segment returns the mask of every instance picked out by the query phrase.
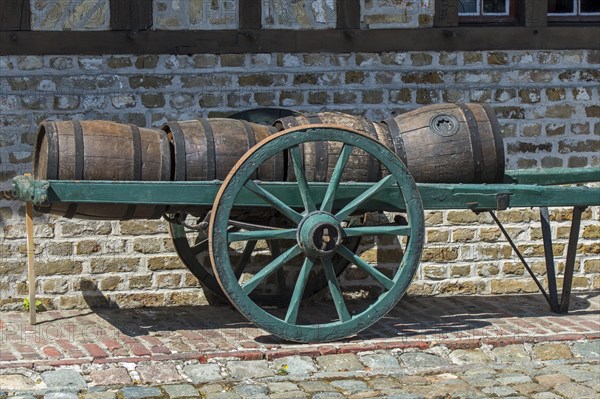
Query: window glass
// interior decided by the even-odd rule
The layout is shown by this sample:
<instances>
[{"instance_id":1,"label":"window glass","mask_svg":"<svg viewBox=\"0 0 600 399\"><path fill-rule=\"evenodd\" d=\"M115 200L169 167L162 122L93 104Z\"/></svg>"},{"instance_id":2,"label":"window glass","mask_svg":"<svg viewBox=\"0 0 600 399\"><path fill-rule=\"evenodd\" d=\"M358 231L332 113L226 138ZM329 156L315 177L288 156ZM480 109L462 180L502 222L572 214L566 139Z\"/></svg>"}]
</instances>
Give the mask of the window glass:
<instances>
[{"instance_id":1,"label":"window glass","mask_svg":"<svg viewBox=\"0 0 600 399\"><path fill-rule=\"evenodd\" d=\"M474 17L483 16L509 16L509 0L458 0L459 10L459 15L462 16Z\"/></svg>"},{"instance_id":2,"label":"window glass","mask_svg":"<svg viewBox=\"0 0 600 399\"><path fill-rule=\"evenodd\" d=\"M600 0L548 0L548 14L551 15L561 17L567 16L588 15L593 15L600 14Z\"/></svg>"},{"instance_id":3,"label":"window glass","mask_svg":"<svg viewBox=\"0 0 600 399\"><path fill-rule=\"evenodd\" d=\"M581 13L600 13L600 1L598 0L581 0L581 4L580 7Z\"/></svg>"},{"instance_id":4,"label":"window glass","mask_svg":"<svg viewBox=\"0 0 600 399\"><path fill-rule=\"evenodd\" d=\"M459 0L459 15L479 15L479 10L478 8L479 4L479 0Z\"/></svg>"},{"instance_id":5,"label":"window glass","mask_svg":"<svg viewBox=\"0 0 600 399\"><path fill-rule=\"evenodd\" d=\"M575 0L548 0L548 14L575 14Z\"/></svg>"},{"instance_id":6,"label":"window glass","mask_svg":"<svg viewBox=\"0 0 600 399\"><path fill-rule=\"evenodd\" d=\"M507 14L507 0L483 0L483 14L499 14L503 15Z\"/></svg>"}]
</instances>

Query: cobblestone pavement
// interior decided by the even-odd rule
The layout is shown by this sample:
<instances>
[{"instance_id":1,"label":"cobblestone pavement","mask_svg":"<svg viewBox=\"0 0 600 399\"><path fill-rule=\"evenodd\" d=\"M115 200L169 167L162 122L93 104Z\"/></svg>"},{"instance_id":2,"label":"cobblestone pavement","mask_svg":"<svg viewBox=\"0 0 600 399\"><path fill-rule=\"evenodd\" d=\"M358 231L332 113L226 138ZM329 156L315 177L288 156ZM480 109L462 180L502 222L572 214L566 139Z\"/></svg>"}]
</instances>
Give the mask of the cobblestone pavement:
<instances>
[{"instance_id":1,"label":"cobblestone pavement","mask_svg":"<svg viewBox=\"0 0 600 399\"><path fill-rule=\"evenodd\" d=\"M208 398L423 398L484 398L488 397L561 398L600 398L600 303L598 293L581 293L572 298L572 312L568 315L552 315L539 295L520 296L408 298L379 323L353 339L328 344L305 345L282 342L245 322L238 314L226 307L211 307L47 312L39 316L40 324L28 326L26 313L0 313L0 396L24 399L76 399L83 394L83 399Z\"/></svg>"},{"instance_id":2,"label":"cobblestone pavement","mask_svg":"<svg viewBox=\"0 0 600 399\"><path fill-rule=\"evenodd\" d=\"M451 349L443 344L424 350L414 348L406 349L383 350L316 356L288 356L273 360L241 360L229 358L214 358L208 363L193 361L172 361L131 363L95 364L57 368L48 367L4 369L0 375L1 395L15 398L76 399L80 393L83 399L138 399L162 397L171 399L201 397L210 398L413 398L494 398L499 397L522 398L597 398L600 394L600 340L589 341L518 344L494 347L486 345L476 349Z\"/></svg>"}]
</instances>

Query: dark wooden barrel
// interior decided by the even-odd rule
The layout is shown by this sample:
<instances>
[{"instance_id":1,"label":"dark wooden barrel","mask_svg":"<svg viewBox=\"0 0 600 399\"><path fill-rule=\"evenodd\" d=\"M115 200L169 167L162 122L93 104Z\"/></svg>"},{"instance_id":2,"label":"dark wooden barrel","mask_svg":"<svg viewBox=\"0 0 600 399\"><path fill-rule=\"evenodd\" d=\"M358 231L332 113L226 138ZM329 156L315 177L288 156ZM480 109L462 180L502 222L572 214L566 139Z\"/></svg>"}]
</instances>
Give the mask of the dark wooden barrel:
<instances>
[{"instance_id":1,"label":"dark wooden barrel","mask_svg":"<svg viewBox=\"0 0 600 399\"><path fill-rule=\"evenodd\" d=\"M440 104L425 106L383 121L388 127L391 141L391 148L406 165L417 182L448 183L490 183L503 181L505 165L504 149L499 125L493 111L485 105L470 103L467 104Z\"/></svg>"},{"instance_id":2,"label":"dark wooden barrel","mask_svg":"<svg viewBox=\"0 0 600 399\"><path fill-rule=\"evenodd\" d=\"M255 108L232 114L227 117L233 119L244 120L255 123L266 125L272 125L277 120L286 117L300 115L299 112L284 108L272 108L265 107L261 108Z\"/></svg>"},{"instance_id":3,"label":"dark wooden barrel","mask_svg":"<svg viewBox=\"0 0 600 399\"><path fill-rule=\"evenodd\" d=\"M174 151L174 170L173 179L177 181L200 181L223 180L242 156L257 143L265 139L276 130L272 127L253 123L242 120L238 120L223 118L201 119L166 123L163 128L172 144ZM260 166L254 178L265 181L284 181L284 166L283 153L272 158Z\"/></svg>"},{"instance_id":4,"label":"dark wooden barrel","mask_svg":"<svg viewBox=\"0 0 600 399\"><path fill-rule=\"evenodd\" d=\"M386 126L360 117L337 112L325 112L321 113L292 116L280 119L274 125L279 130L310 124L333 124L350 128L366 133L390 148L391 144ZM341 143L327 142L313 142L302 145L301 155L303 159L307 180L321 182L328 181L335 166L341 149ZM360 182L380 180L382 173L381 167L378 161L361 150L355 148L349 160L342 176L342 180ZM295 180L293 168L288 164L288 174L287 179L291 181Z\"/></svg>"},{"instance_id":5,"label":"dark wooden barrel","mask_svg":"<svg viewBox=\"0 0 600 399\"><path fill-rule=\"evenodd\" d=\"M171 160L169 143L164 132L158 129L139 128L135 126L107 121L91 120L89 121L44 121L39 127L34 159L34 175L36 179L49 180L75 180L156 181L171 180ZM88 219L123 220L141 218L160 218L165 211L165 206L149 206L106 204L63 204L54 204L50 207L37 207L39 211L52 213L67 217L74 217Z\"/></svg>"}]
</instances>

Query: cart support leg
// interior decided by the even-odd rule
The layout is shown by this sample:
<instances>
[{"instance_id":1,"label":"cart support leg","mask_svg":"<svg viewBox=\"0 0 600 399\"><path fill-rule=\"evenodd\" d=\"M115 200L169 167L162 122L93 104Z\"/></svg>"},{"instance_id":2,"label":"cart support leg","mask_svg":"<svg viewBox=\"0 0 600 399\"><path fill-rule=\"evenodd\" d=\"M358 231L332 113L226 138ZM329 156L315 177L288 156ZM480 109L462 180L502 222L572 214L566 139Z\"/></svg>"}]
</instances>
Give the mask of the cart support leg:
<instances>
[{"instance_id":1,"label":"cart support leg","mask_svg":"<svg viewBox=\"0 0 600 399\"><path fill-rule=\"evenodd\" d=\"M549 218L549 212L547 207L540 207L540 214L541 226L545 255L549 300L549 304L553 312L559 312L560 304L558 298L556 278L556 272L552 244L551 228Z\"/></svg>"},{"instance_id":2,"label":"cart support leg","mask_svg":"<svg viewBox=\"0 0 600 399\"><path fill-rule=\"evenodd\" d=\"M578 207L574 207L572 217L572 221L566 258L566 262L564 275L563 286L561 297L561 303L559 313L568 313L570 301L570 296L574 271L575 260L581 220L582 213L586 208Z\"/></svg>"},{"instance_id":3,"label":"cart support leg","mask_svg":"<svg viewBox=\"0 0 600 399\"><path fill-rule=\"evenodd\" d=\"M543 287L541 283L523 256L502 224L493 211L489 211L489 213L509 243L515 253L519 258L521 262L535 283L541 293L542 293L546 300L552 308L552 303L550 297Z\"/></svg>"},{"instance_id":4,"label":"cart support leg","mask_svg":"<svg viewBox=\"0 0 600 399\"><path fill-rule=\"evenodd\" d=\"M572 220L566 258L563 284L560 301L559 302L558 295L555 264L552 249L552 238L549 217L549 213L547 207L540 208L541 226L545 255L547 275L548 292L546 292L528 264L495 214L491 211L489 212L496 223L530 275L550 306L552 312L559 313L568 313L574 270L576 254L582 214L586 207L573 207Z\"/></svg>"},{"instance_id":5,"label":"cart support leg","mask_svg":"<svg viewBox=\"0 0 600 399\"><path fill-rule=\"evenodd\" d=\"M35 254L34 249L33 219L33 206L31 202L26 202L26 224L27 246L27 255L29 295L29 317L30 325L36 325L36 301L35 297L36 279L34 263Z\"/></svg>"}]
</instances>

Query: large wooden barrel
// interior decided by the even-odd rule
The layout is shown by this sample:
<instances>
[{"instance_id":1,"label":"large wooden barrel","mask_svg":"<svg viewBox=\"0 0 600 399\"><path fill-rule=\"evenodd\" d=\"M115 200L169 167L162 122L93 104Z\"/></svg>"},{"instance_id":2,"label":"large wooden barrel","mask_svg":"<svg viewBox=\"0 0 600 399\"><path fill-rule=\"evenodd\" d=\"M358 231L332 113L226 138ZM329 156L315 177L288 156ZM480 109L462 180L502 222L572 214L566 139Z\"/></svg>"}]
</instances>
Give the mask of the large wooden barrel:
<instances>
[{"instance_id":1,"label":"large wooden barrel","mask_svg":"<svg viewBox=\"0 0 600 399\"><path fill-rule=\"evenodd\" d=\"M34 159L34 175L36 179L47 180L74 180L155 181L171 180L171 160L169 143L164 132L158 129L139 128L135 126L108 121L90 120L88 121L44 121L39 127ZM52 213L67 217L75 217L87 219L125 220L139 218L160 218L165 211L165 206L147 206L104 204L67 204L61 203L46 207L37 207L39 211Z\"/></svg>"},{"instance_id":2,"label":"large wooden barrel","mask_svg":"<svg viewBox=\"0 0 600 399\"><path fill-rule=\"evenodd\" d=\"M505 167L504 150L500 129L494 113L486 106L469 102L468 104L440 104L425 106L383 121L388 127L392 144L391 148L405 164L417 182L454 183L490 183L503 181Z\"/></svg>"},{"instance_id":3,"label":"large wooden barrel","mask_svg":"<svg viewBox=\"0 0 600 399\"><path fill-rule=\"evenodd\" d=\"M251 148L257 143L265 139L276 130L272 127L240 120L221 118L202 119L166 123L163 128L172 144L174 151L174 180L199 181L224 180L237 161ZM262 164L254 178L265 181L284 181L284 166L283 153Z\"/></svg>"},{"instance_id":4,"label":"large wooden barrel","mask_svg":"<svg viewBox=\"0 0 600 399\"><path fill-rule=\"evenodd\" d=\"M249 122L245 120L240 120L224 118L210 118L203 119L173 122L166 123L163 127L171 143L173 151L173 180L180 181L201 181L224 180L238 160L252 147L276 131L273 127ZM262 164L254 175L254 179L265 181L283 181L285 176L284 154L278 154ZM272 215L270 209L255 209L237 210L232 216L235 220L253 221L263 221ZM181 211L202 218L211 207L183 206L168 207L169 212Z\"/></svg>"},{"instance_id":5,"label":"large wooden barrel","mask_svg":"<svg viewBox=\"0 0 600 399\"><path fill-rule=\"evenodd\" d=\"M333 124L350 128L366 133L391 148L390 138L386 126L360 117L338 112L324 112L322 113L292 116L280 119L275 123L275 127L279 130L310 124ZM301 155L303 159L307 180L321 182L328 181L335 166L341 149L341 143L324 142L307 143L302 146ZM359 182L376 181L381 178L382 170L378 161L361 150L355 148L349 160L342 176L342 180ZM295 180L293 168L289 164L287 180Z\"/></svg>"}]
</instances>

